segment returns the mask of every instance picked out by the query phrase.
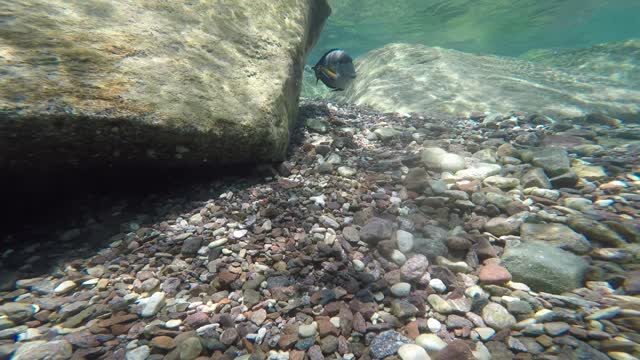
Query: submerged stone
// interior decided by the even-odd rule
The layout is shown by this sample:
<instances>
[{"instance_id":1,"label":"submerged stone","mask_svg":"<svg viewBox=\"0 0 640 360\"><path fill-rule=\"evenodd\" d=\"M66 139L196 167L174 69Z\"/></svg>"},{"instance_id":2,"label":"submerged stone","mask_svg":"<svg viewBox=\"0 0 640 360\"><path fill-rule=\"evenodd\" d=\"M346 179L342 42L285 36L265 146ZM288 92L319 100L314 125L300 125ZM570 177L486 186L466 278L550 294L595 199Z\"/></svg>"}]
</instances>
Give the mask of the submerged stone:
<instances>
[{"instance_id":1,"label":"submerged stone","mask_svg":"<svg viewBox=\"0 0 640 360\"><path fill-rule=\"evenodd\" d=\"M560 293L582 287L588 267L588 262L582 258L559 248L533 240L507 246L501 259L503 264L512 275L514 281L525 283L534 290L555 293Z\"/></svg>"}]
</instances>

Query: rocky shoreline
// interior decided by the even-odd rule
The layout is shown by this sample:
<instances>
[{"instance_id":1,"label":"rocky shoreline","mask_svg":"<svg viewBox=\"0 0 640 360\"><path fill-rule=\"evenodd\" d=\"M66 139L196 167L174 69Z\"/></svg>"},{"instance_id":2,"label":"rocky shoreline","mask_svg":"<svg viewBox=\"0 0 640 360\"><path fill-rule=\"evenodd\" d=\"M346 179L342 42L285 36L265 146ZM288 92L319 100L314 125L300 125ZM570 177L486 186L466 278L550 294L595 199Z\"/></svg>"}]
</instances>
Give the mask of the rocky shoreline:
<instances>
[{"instance_id":1,"label":"rocky shoreline","mask_svg":"<svg viewBox=\"0 0 640 360\"><path fill-rule=\"evenodd\" d=\"M0 289L0 359L148 359L376 359L636 359L640 354L640 226L639 125L624 125L604 116L591 116L580 122L557 121L541 115L516 113L503 116L472 115L469 119L413 114L385 114L350 106L305 100L299 108L304 126L295 133L287 160L258 181L205 184L192 191L203 195L198 199L152 197L143 204L149 211L131 216L115 230L99 234L107 240L89 256L67 259L48 274L36 274L34 265L46 257L37 246L3 249L2 264L19 257L25 261L15 274L2 271ZM71 249L81 243L96 223L61 231L51 240ZM125 210L113 208L110 214L117 218Z\"/></svg>"}]
</instances>

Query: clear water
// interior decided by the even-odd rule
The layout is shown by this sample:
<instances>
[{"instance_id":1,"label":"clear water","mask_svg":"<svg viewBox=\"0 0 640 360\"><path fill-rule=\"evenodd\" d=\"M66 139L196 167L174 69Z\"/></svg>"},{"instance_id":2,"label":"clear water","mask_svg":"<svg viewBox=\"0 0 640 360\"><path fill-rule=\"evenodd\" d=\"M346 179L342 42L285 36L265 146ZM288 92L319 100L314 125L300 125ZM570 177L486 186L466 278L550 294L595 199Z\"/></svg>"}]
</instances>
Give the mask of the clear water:
<instances>
[{"instance_id":1,"label":"clear water","mask_svg":"<svg viewBox=\"0 0 640 360\"><path fill-rule=\"evenodd\" d=\"M343 47L356 57L389 43L405 42L436 46L468 52L509 56L517 56L533 49L548 48L584 48L595 44L640 38L640 28L639 24L640 0L407 0L399 1L377 0L330 0L333 12L327 22L320 41L309 58L310 63L320 57L324 50L335 47Z\"/></svg>"},{"instance_id":2,"label":"clear water","mask_svg":"<svg viewBox=\"0 0 640 360\"><path fill-rule=\"evenodd\" d=\"M381 111L449 112L462 114L477 111L501 113L513 109L524 111L544 111L547 116L575 117L594 112L602 112L626 120L638 121L640 117L640 41L640 0L415 0L393 1L371 0L330 0L333 11L318 42L308 60L311 65L329 48L343 48L354 57L359 76L352 85L340 94L330 93L321 85L316 85L312 72L307 67L303 97L331 97L338 101L370 106Z\"/></svg>"}]
</instances>

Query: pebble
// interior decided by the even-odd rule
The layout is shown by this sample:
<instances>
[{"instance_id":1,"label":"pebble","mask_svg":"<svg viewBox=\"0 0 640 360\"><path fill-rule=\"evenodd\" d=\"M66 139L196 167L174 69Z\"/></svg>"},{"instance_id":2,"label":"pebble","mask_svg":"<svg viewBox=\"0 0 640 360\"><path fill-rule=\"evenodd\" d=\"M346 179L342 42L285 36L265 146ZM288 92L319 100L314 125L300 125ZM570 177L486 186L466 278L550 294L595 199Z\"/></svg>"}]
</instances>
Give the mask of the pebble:
<instances>
[{"instance_id":1,"label":"pebble","mask_svg":"<svg viewBox=\"0 0 640 360\"><path fill-rule=\"evenodd\" d=\"M429 282L429 286L437 292L440 293L444 293L447 289L446 285L442 282L442 280L435 278L437 279L431 279Z\"/></svg>"},{"instance_id":2,"label":"pebble","mask_svg":"<svg viewBox=\"0 0 640 360\"><path fill-rule=\"evenodd\" d=\"M446 300L439 296L435 294L430 294L427 299L429 303L434 310L441 314L449 314L453 312L454 310L453 308Z\"/></svg>"},{"instance_id":3,"label":"pebble","mask_svg":"<svg viewBox=\"0 0 640 360\"><path fill-rule=\"evenodd\" d=\"M482 313L482 317L486 324L496 330L508 329L512 327L516 324L516 320L514 316L509 313L502 305L495 303L491 302L483 308Z\"/></svg>"},{"instance_id":4,"label":"pebble","mask_svg":"<svg viewBox=\"0 0 640 360\"><path fill-rule=\"evenodd\" d=\"M201 341L198 337L190 337L181 342L178 347L180 360L193 360L197 358L201 353L203 349Z\"/></svg>"},{"instance_id":5,"label":"pebble","mask_svg":"<svg viewBox=\"0 0 640 360\"><path fill-rule=\"evenodd\" d=\"M165 327L169 329L175 329L179 327L182 323L182 320L178 319L174 319L170 320L165 323Z\"/></svg>"},{"instance_id":6,"label":"pebble","mask_svg":"<svg viewBox=\"0 0 640 360\"><path fill-rule=\"evenodd\" d=\"M403 230L397 230L396 235L397 247L398 245L398 250L405 254L409 252L413 249L414 243L414 239L413 234Z\"/></svg>"},{"instance_id":7,"label":"pebble","mask_svg":"<svg viewBox=\"0 0 640 360\"><path fill-rule=\"evenodd\" d=\"M312 337L316 335L317 333L317 325L314 321L313 323L309 324L300 325L298 329L298 335L302 338Z\"/></svg>"},{"instance_id":8,"label":"pebble","mask_svg":"<svg viewBox=\"0 0 640 360\"><path fill-rule=\"evenodd\" d=\"M150 297L146 301L141 313L140 313L142 317L150 317L156 315L165 304L165 292L156 292Z\"/></svg>"},{"instance_id":9,"label":"pebble","mask_svg":"<svg viewBox=\"0 0 640 360\"><path fill-rule=\"evenodd\" d=\"M428 352L438 352L444 349L447 345L447 343L435 334L423 334L418 336L415 340L416 344L420 346Z\"/></svg>"},{"instance_id":10,"label":"pebble","mask_svg":"<svg viewBox=\"0 0 640 360\"><path fill-rule=\"evenodd\" d=\"M411 284L405 282L401 282L393 285L390 290L393 295L397 297L405 297L409 295L411 290Z\"/></svg>"},{"instance_id":11,"label":"pebble","mask_svg":"<svg viewBox=\"0 0 640 360\"><path fill-rule=\"evenodd\" d=\"M365 265L361 260L357 259L356 259L354 260L353 261L354 269L359 272L364 270L365 269Z\"/></svg>"},{"instance_id":12,"label":"pebble","mask_svg":"<svg viewBox=\"0 0 640 360\"><path fill-rule=\"evenodd\" d=\"M77 284L73 281L69 280L66 280L54 288L54 293L58 295L62 295L67 293L76 288Z\"/></svg>"},{"instance_id":13,"label":"pebble","mask_svg":"<svg viewBox=\"0 0 640 360\"><path fill-rule=\"evenodd\" d=\"M413 344L406 344L401 346L398 350L398 356L403 360L430 360L430 358L426 351L423 347Z\"/></svg>"},{"instance_id":14,"label":"pebble","mask_svg":"<svg viewBox=\"0 0 640 360\"><path fill-rule=\"evenodd\" d=\"M67 341L63 340L43 341L39 340L24 343L18 348L11 359L14 360L26 360L49 359L67 359L71 358L73 351L72 346Z\"/></svg>"},{"instance_id":15,"label":"pebble","mask_svg":"<svg viewBox=\"0 0 640 360\"><path fill-rule=\"evenodd\" d=\"M473 330L478 336L481 340L485 342L488 341L495 335L496 331L493 329L489 327L478 327Z\"/></svg>"},{"instance_id":16,"label":"pebble","mask_svg":"<svg viewBox=\"0 0 640 360\"><path fill-rule=\"evenodd\" d=\"M430 332L435 333L437 333L442 327L441 322L434 318L429 318L427 321L427 326Z\"/></svg>"},{"instance_id":17,"label":"pebble","mask_svg":"<svg viewBox=\"0 0 640 360\"><path fill-rule=\"evenodd\" d=\"M480 268L479 278L481 283L490 284L503 284L511 280L511 275L507 269L497 264L493 263L488 263L490 264L485 265Z\"/></svg>"}]
</instances>

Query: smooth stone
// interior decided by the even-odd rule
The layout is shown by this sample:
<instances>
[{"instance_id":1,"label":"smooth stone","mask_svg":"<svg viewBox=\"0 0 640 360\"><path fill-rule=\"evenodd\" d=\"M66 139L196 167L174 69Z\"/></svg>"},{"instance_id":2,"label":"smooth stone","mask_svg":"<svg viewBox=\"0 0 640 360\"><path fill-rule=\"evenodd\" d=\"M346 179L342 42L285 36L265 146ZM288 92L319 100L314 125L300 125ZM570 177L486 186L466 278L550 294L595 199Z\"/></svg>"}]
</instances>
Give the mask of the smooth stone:
<instances>
[{"instance_id":1,"label":"smooth stone","mask_svg":"<svg viewBox=\"0 0 640 360\"><path fill-rule=\"evenodd\" d=\"M512 235L517 233L522 223L523 222L519 219L512 217L507 218L503 217L495 217L486 222L484 226L485 230L490 233L496 236Z\"/></svg>"},{"instance_id":2,"label":"smooth stone","mask_svg":"<svg viewBox=\"0 0 640 360\"><path fill-rule=\"evenodd\" d=\"M432 333L436 333L442 328L442 324L437 319L433 318L429 318L427 321L427 326L430 332L431 331Z\"/></svg>"},{"instance_id":3,"label":"smooth stone","mask_svg":"<svg viewBox=\"0 0 640 360\"><path fill-rule=\"evenodd\" d=\"M482 180L490 176L497 175L501 171L502 167L498 164L484 163L477 163L466 169L458 171L455 174L456 177L469 180Z\"/></svg>"},{"instance_id":4,"label":"smooth stone","mask_svg":"<svg viewBox=\"0 0 640 360\"><path fill-rule=\"evenodd\" d=\"M507 246L502 257L502 263L509 271L515 281L522 282L528 285L535 291L542 291L556 294L582 287L589 264L586 260L571 253L539 241L528 241Z\"/></svg>"},{"instance_id":5,"label":"smooth stone","mask_svg":"<svg viewBox=\"0 0 640 360\"><path fill-rule=\"evenodd\" d=\"M520 185L520 181L516 178L509 178L496 175L487 177L483 181L483 183L488 186L491 186L499 188L502 190L507 190L515 188Z\"/></svg>"},{"instance_id":6,"label":"smooth stone","mask_svg":"<svg viewBox=\"0 0 640 360\"><path fill-rule=\"evenodd\" d=\"M31 304L16 302L11 302L3 304L0 308L0 312L6 315L8 319L17 324L21 324L31 319L36 312L36 307Z\"/></svg>"},{"instance_id":7,"label":"smooth stone","mask_svg":"<svg viewBox=\"0 0 640 360\"><path fill-rule=\"evenodd\" d=\"M312 337L316 335L317 333L317 325L314 321L313 323L309 324L300 325L298 329L298 335L302 338Z\"/></svg>"},{"instance_id":8,"label":"smooth stone","mask_svg":"<svg viewBox=\"0 0 640 360\"><path fill-rule=\"evenodd\" d=\"M545 170L548 175L553 177L567 172L570 168L569 158L566 150L556 147L548 147L546 148L537 149L533 153L531 161L532 164Z\"/></svg>"},{"instance_id":9,"label":"smooth stone","mask_svg":"<svg viewBox=\"0 0 640 360\"><path fill-rule=\"evenodd\" d=\"M452 306L444 299L438 295L434 294L432 294L428 296L427 300L433 309L437 312L441 314L449 314L454 312L454 310Z\"/></svg>"},{"instance_id":10,"label":"smooth stone","mask_svg":"<svg viewBox=\"0 0 640 360\"><path fill-rule=\"evenodd\" d=\"M466 263L467 262L461 261L453 262L444 257L440 256L436 257L436 261L439 265L443 266L456 273L468 273L474 270Z\"/></svg>"},{"instance_id":11,"label":"smooth stone","mask_svg":"<svg viewBox=\"0 0 640 360\"><path fill-rule=\"evenodd\" d=\"M416 315L419 311L416 306L404 300L395 299L391 303L391 313L395 316L400 319L404 319L412 317Z\"/></svg>"},{"instance_id":12,"label":"smooth stone","mask_svg":"<svg viewBox=\"0 0 640 360\"><path fill-rule=\"evenodd\" d=\"M420 334L415 340L416 344L423 348L428 352L438 352L444 349L447 345L447 343L435 334Z\"/></svg>"},{"instance_id":13,"label":"smooth stone","mask_svg":"<svg viewBox=\"0 0 640 360\"><path fill-rule=\"evenodd\" d=\"M65 360L70 359L73 353L73 348L66 340L42 341L38 340L25 343L17 349L12 358L12 360Z\"/></svg>"},{"instance_id":14,"label":"smooth stone","mask_svg":"<svg viewBox=\"0 0 640 360\"><path fill-rule=\"evenodd\" d=\"M473 330L474 331L478 334L479 338L483 341L488 341L495 335L496 331L493 329L489 327L478 327Z\"/></svg>"},{"instance_id":15,"label":"smooth stone","mask_svg":"<svg viewBox=\"0 0 640 360\"><path fill-rule=\"evenodd\" d=\"M193 360L197 358L201 354L203 347L201 342L199 338L194 336L195 337L190 337L180 343L178 347L179 355L180 360Z\"/></svg>"},{"instance_id":16,"label":"smooth stone","mask_svg":"<svg viewBox=\"0 0 640 360\"><path fill-rule=\"evenodd\" d=\"M440 159L438 168L444 172L456 173L455 172L465 169L466 167L465 161L463 157L459 155L451 153L445 153Z\"/></svg>"},{"instance_id":17,"label":"smooth stone","mask_svg":"<svg viewBox=\"0 0 640 360\"><path fill-rule=\"evenodd\" d=\"M357 170L353 168L345 166L342 166L338 167L337 171L340 176L347 177L351 177L357 174Z\"/></svg>"},{"instance_id":18,"label":"smooth stone","mask_svg":"<svg viewBox=\"0 0 640 360\"><path fill-rule=\"evenodd\" d=\"M437 292L440 293L444 293L447 289L447 288L443 281L439 279L435 278L429 281L429 286Z\"/></svg>"},{"instance_id":19,"label":"smooth stone","mask_svg":"<svg viewBox=\"0 0 640 360\"><path fill-rule=\"evenodd\" d=\"M177 328L182 324L182 320L178 319L174 319L170 320L165 323L165 327L169 329L173 329Z\"/></svg>"},{"instance_id":20,"label":"smooth stone","mask_svg":"<svg viewBox=\"0 0 640 360\"><path fill-rule=\"evenodd\" d=\"M439 148L431 147L433 148L427 148L423 149L420 156L422 162L427 168L432 169L439 169L441 160L443 156L447 154L446 150Z\"/></svg>"},{"instance_id":21,"label":"smooth stone","mask_svg":"<svg viewBox=\"0 0 640 360\"><path fill-rule=\"evenodd\" d=\"M602 320L615 318L621 312L622 308L618 306L612 306L614 307L610 307L603 309L599 310L589 315L584 319L588 320Z\"/></svg>"},{"instance_id":22,"label":"smooth stone","mask_svg":"<svg viewBox=\"0 0 640 360\"><path fill-rule=\"evenodd\" d=\"M402 252L402 253L406 253L410 252L413 248L414 244L414 238L413 234L403 230L397 230L396 235L396 240L398 248L398 250Z\"/></svg>"},{"instance_id":23,"label":"smooth stone","mask_svg":"<svg viewBox=\"0 0 640 360\"><path fill-rule=\"evenodd\" d=\"M405 264L407 260L406 256L400 251L398 249L394 249L390 257L393 262L398 265L401 266Z\"/></svg>"},{"instance_id":24,"label":"smooth stone","mask_svg":"<svg viewBox=\"0 0 640 360\"><path fill-rule=\"evenodd\" d=\"M513 327L516 323L516 318L507 311L502 305L492 302L491 302L482 309L482 317L486 324L492 328L496 330L508 329Z\"/></svg>"},{"instance_id":25,"label":"smooth stone","mask_svg":"<svg viewBox=\"0 0 640 360\"><path fill-rule=\"evenodd\" d=\"M56 295L60 295L65 294L76 288L78 286L75 282L70 280L66 280L54 288L54 292Z\"/></svg>"},{"instance_id":26,"label":"smooth stone","mask_svg":"<svg viewBox=\"0 0 640 360\"><path fill-rule=\"evenodd\" d=\"M409 295L411 291L411 284L405 282L401 282L393 285L390 290L393 295L397 297L405 297Z\"/></svg>"},{"instance_id":27,"label":"smooth stone","mask_svg":"<svg viewBox=\"0 0 640 360\"><path fill-rule=\"evenodd\" d=\"M549 322L544 324L544 328L547 334L551 336L559 336L564 334L568 332L571 326L569 324L562 322Z\"/></svg>"},{"instance_id":28,"label":"smooth stone","mask_svg":"<svg viewBox=\"0 0 640 360\"><path fill-rule=\"evenodd\" d=\"M424 348L418 345L414 344L406 344L401 346L398 350L398 356L403 360L430 360L429 356Z\"/></svg>"},{"instance_id":29,"label":"smooth stone","mask_svg":"<svg viewBox=\"0 0 640 360\"><path fill-rule=\"evenodd\" d=\"M141 317L150 317L156 315L165 304L165 292L155 292L151 297L147 298L146 302L141 312Z\"/></svg>"}]
</instances>

